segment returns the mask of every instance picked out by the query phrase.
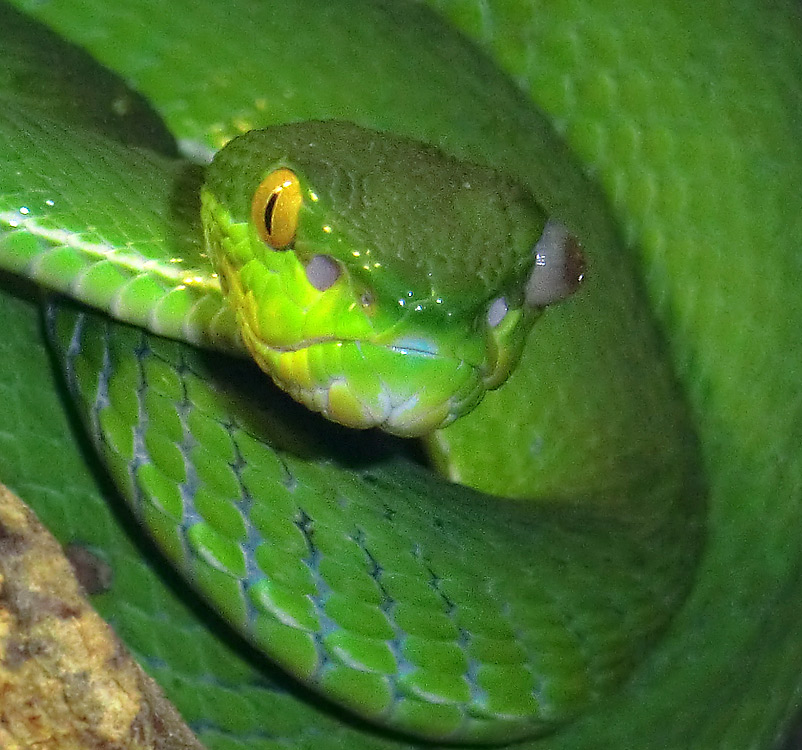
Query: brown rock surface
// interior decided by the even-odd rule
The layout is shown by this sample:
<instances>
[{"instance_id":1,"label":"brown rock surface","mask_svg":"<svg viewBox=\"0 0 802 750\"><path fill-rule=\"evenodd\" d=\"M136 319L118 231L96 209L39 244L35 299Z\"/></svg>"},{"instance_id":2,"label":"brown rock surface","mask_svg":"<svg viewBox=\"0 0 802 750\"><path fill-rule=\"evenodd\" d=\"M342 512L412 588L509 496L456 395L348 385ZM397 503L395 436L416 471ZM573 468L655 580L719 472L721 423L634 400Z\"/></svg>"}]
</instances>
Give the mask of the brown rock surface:
<instances>
[{"instance_id":1,"label":"brown rock surface","mask_svg":"<svg viewBox=\"0 0 802 750\"><path fill-rule=\"evenodd\" d=\"M109 627L90 607L60 546L19 499L0 485L0 747L4 750L71 750L198 749L203 748L153 681L140 669Z\"/></svg>"}]
</instances>

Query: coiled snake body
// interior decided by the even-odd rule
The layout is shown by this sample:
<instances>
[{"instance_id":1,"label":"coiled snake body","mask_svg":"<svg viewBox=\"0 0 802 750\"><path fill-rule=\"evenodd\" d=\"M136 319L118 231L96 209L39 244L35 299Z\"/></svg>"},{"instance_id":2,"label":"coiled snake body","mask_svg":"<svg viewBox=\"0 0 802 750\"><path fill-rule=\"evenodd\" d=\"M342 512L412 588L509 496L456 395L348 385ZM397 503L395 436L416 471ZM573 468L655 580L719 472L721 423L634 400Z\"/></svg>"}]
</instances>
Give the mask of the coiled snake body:
<instances>
[{"instance_id":1,"label":"coiled snake body","mask_svg":"<svg viewBox=\"0 0 802 750\"><path fill-rule=\"evenodd\" d=\"M209 747L401 747L418 742L526 741L525 747L770 747L781 735L800 689L802 600L800 432L800 299L802 61L796 8L754 3L662 4L432 3L483 47L481 53L422 4L376 1L159 5L138 1L122 8L33 2L28 10L57 31L53 34L17 11L3 7L0 82L0 266L5 268L0 376L0 476L62 537L88 544L111 561L116 585L97 602ZM265 665L253 666L210 613L206 620L176 602L113 523L87 465L95 454L72 445L61 388L48 368L42 329L105 465L141 523L221 614L282 668L324 696L326 704L306 703ZM207 241L235 246L225 288L242 284L239 317L269 331L264 364L285 389L331 417L363 426L412 416L421 433L473 407L482 395L464 373L495 387L524 351L509 380L469 413L426 439L432 461L455 485L413 462L396 443L332 426L290 402L248 365L210 350L242 350L231 311L202 246L199 195L203 194ZM572 300L545 311L524 340L517 321L534 317L530 244L554 226L569 226L586 248L588 282ZM204 159L241 132L281 122L341 120L360 126L298 125L247 182L260 134L222 151L204 179ZM254 188L277 166L297 174L303 200L296 234L283 236L275 184L249 215ZM111 315L49 302L41 325L14 273ZM243 313L256 286L296 306ZM253 240L269 271L255 273L240 243ZM125 79L123 83L55 33L77 42ZM442 407L440 385L458 393Z\"/></svg>"}]
</instances>

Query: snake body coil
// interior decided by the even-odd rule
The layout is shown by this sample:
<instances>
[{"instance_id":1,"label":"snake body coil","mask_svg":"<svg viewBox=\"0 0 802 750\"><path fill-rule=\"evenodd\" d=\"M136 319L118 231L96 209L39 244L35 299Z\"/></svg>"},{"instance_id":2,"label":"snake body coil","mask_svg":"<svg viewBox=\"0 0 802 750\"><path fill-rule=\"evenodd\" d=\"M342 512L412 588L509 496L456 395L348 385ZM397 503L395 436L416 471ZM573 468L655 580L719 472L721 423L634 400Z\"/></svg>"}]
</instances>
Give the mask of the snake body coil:
<instances>
[{"instance_id":1,"label":"snake body coil","mask_svg":"<svg viewBox=\"0 0 802 750\"><path fill-rule=\"evenodd\" d=\"M0 342L0 474L65 540L82 541L108 556L117 576L114 590L97 601L209 747L407 747L412 736L453 743L530 738L525 747L772 747L789 718L802 674L802 649L793 629L802 614L802 558L793 531L800 528L800 270L802 152L796 130L802 117L802 30L794 8L709 3L698 13L667 6L435 3L443 14L477 40L506 74L420 3L188 4L165 15L160 5L138 1L126 10L34 3L28 9L56 33L6 6L0 8L0 268L77 298L111 316L49 303L43 327L107 469L136 515L171 560L228 621L284 669L370 726L337 722L339 708L302 702L282 675L253 665L213 617L186 611L141 561L109 516L99 487L85 469L94 460L73 445L29 296L9 275L0 304L7 331ZM271 389L250 365L207 351L241 349L233 314L205 255L199 218L204 159L242 131L297 120L341 120L434 145L452 158L478 165L459 184L497 173L534 196L533 245L546 227L568 226L583 239L589 276L580 295L545 312L524 343L520 365L469 414L427 438L444 480L403 457L395 443L380 447L315 418ZM460 231L485 229L494 218L493 189L469 212L436 189L437 179L405 181L404 169L391 173L404 197L419 189L421 238L402 264L373 259L381 271L349 266L334 249L304 251L278 233L281 258L299 259L290 276L271 268L264 284L273 284L314 318L315 343L342 309L365 307L364 320L396 320L382 306L408 296L423 310L431 290L432 319L466 316L503 370L512 369L523 340L505 351L504 317L535 295L528 265L484 273L489 296L434 259L442 246L434 242L458 211ZM368 413L406 384L427 378L433 356L478 357L468 332L449 340L421 323L393 322L381 344L420 364L384 391L360 348L340 350L337 368L310 355L303 365L277 365L294 378L354 372L354 384L370 395L359 408ZM333 189L321 190L321 167L296 170L313 201L330 194L332 213L319 225L336 238L339 220L377 194L357 163L343 167L346 156L332 162ZM231 186L205 187L206 237L238 201L251 213L253 186L237 191L240 170L215 162ZM460 241L465 272L482 267L489 250ZM358 422L346 394L333 401L330 388L324 409ZM295 324L288 313L264 314L282 337ZM480 396L457 384L459 410ZM126 85L58 34L81 44ZM553 130L559 130L586 166L579 166ZM530 95L549 113L549 122L531 107ZM416 263L427 272L398 282Z\"/></svg>"}]
</instances>

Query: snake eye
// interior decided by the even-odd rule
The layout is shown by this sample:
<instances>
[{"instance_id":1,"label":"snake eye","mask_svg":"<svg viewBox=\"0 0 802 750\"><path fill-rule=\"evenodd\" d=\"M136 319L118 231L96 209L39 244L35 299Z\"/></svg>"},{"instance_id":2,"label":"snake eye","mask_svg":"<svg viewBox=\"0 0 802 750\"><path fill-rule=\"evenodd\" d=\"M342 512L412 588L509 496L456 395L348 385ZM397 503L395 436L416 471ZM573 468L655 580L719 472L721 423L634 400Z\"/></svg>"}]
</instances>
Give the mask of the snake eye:
<instances>
[{"instance_id":1,"label":"snake eye","mask_svg":"<svg viewBox=\"0 0 802 750\"><path fill-rule=\"evenodd\" d=\"M535 266L526 284L525 295L526 301L530 306L540 308L567 298L578 289L585 276L585 260L581 245L577 238L561 223L551 219L546 223L541 236L533 250Z\"/></svg>"},{"instance_id":2,"label":"snake eye","mask_svg":"<svg viewBox=\"0 0 802 750\"><path fill-rule=\"evenodd\" d=\"M261 239L274 250L282 250L293 242L297 228L299 211L302 201L300 184L295 174L290 169L282 168L274 171L265 178L254 193L251 210L251 218Z\"/></svg>"}]
</instances>

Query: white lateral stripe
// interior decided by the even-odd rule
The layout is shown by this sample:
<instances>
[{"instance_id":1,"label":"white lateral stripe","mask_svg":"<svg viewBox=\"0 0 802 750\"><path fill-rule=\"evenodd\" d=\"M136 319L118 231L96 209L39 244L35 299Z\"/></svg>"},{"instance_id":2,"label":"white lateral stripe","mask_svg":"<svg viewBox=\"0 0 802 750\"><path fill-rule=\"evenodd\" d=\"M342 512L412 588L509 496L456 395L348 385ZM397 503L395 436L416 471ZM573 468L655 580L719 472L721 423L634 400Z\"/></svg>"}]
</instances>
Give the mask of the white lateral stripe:
<instances>
[{"instance_id":1,"label":"white lateral stripe","mask_svg":"<svg viewBox=\"0 0 802 750\"><path fill-rule=\"evenodd\" d=\"M135 275L144 274L161 278L175 285L185 284L220 292L219 280L210 271L208 275L199 274L197 269L186 269L177 264L172 269L162 261L145 257L137 253L129 253L110 245L86 242L76 233L61 229L46 229L39 226L31 219L22 217L17 211L0 212L0 221L13 229L21 229L38 238L45 240L53 246L62 246L72 248L92 259L103 259ZM44 252L33 258L29 267L35 269L37 259L44 257Z\"/></svg>"}]
</instances>

